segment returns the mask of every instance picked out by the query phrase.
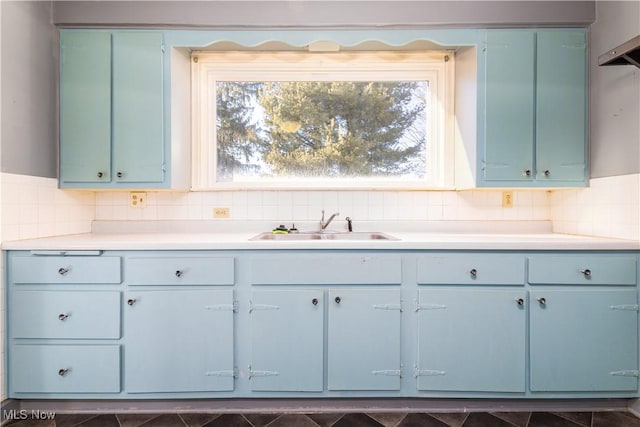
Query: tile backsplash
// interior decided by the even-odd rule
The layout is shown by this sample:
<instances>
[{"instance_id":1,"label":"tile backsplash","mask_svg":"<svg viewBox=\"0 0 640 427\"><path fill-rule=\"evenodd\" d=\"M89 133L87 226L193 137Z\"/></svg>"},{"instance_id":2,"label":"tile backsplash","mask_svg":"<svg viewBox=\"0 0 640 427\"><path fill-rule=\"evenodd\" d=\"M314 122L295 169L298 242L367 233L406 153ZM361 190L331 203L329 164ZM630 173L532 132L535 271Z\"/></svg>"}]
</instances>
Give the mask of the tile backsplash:
<instances>
[{"instance_id":1,"label":"tile backsplash","mask_svg":"<svg viewBox=\"0 0 640 427\"><path fill-rule=\"evenodd\" d=\"M90 232L92 222L95 218L95 193L87 191L64 191L57 188L57 179L3 173L1 183L1 199L2 203L1 234L3 241Z\"/></svg>"},{"instance_id":2,"label":"tile backsplash","mask_svg":"<svg viewBox=\"0 0 640 427\"><path fill-rule=\"evenodd\" d=\"M554 232L640 240L640 174L593 179L590 188L553 190L513 190L513 208L503 208L501 190L443 191L235 191L178 193L147 191L147 204L145 208L130 207L128 191L112 191L100 192L59 190L55 179L3 173L1 178L2 216L0 235L3 241L89 232L93 220L106 221L226 220L214 218L214 208L229 208L230 220L254 220L284 223L318 221L323 209L329 214L337 211L358 221L465 221L470 220L493 221L552 221Z\"/></svg>"},{"instance_id":3,"label":"tile backsplash","mask_svg":"<svg viewBox=\"0 0 640 427\"><path fill-rule=\"evenodd\" d=\"M329 216L333 211L360 221L469 220L549 220L548 197L546 191L513 191L514 207L502 208L502 195L500 191L480 191L450 191L253 191L176 193L168 192L147 192L147 207L137 208L129 206L129 194L122 192L98 192L96 199L96 220L214 220L214 208L229 208L230 220L261 220L287 224L299 221L319 221L323 208Z\"/></svg>"},{"instance_id":4,"label":"tile backsplash","mask_svg":"<svg viewBox=\"0 0 640 427\"><path fill-rule=\"evenodd\" d=\"M592 179L589 188L571 190L553 191L550 196L550 216L553 222L553 232L561 233L640 240L640 174L631 174L627 175Z\"/></svg>"}]
</instances>

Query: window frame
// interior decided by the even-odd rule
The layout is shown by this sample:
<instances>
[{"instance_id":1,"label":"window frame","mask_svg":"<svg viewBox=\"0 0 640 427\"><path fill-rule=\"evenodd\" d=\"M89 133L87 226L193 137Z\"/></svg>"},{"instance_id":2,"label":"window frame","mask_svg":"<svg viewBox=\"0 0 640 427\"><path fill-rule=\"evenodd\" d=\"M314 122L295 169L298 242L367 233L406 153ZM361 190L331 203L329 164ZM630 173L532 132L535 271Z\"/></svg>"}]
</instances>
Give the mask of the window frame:
<instances>
[{"instance_id":1,"label":"window frame","mask_svg":"<svg viewBox=\"0 0 640 427\"><path fill-rule=\"evenodd\" d=\"M192 56L192 190L198 191L223 190L278 189L354 189L448 189L454 186L454 59L453 51L348 51L327 53L299 51L193 51ZM430 102L436 107L428 111L431 131L428 137L428 156L438 160L430 163L430 179L350 178L268 179L227 182L217 182L216 121L205 119L216 111L216 81L334 81L338 79L344 81L429 81Z\"/></svg>"}]
</instances>

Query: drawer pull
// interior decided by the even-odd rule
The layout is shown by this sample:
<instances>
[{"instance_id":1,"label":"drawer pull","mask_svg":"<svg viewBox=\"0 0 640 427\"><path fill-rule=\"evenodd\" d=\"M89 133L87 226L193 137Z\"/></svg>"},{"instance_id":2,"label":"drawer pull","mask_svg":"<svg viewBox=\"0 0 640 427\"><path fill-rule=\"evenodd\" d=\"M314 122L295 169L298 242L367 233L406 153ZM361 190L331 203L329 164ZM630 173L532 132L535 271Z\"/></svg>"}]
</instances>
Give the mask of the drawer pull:
<instances>
[{"instance_id":1,"label":"drawer pull","mask_svg":"<svg viewBox=\"0 0 640 427\"><path fill-rule=\"evenodd\" d=\"M68 273L69 269L67 268L61 267L60 269L59 267L58 273L61 275L66 275L64 274Z\"/></svg>"},{"instance_id":2,"label":"drawer pull","mask_svg":"<svg viewBox=\"0 0 640 427\"><path fill-rule=\"evenodd\" d=\"M476 279L477 277L477 270L474 268L470 270L469 273L472 279Z\"/></svg>"},{"instance_id":3,"label":"drawer pull","mask_svg":"<svg viewBox=\"0 0 640 427\"><path fill-rule=\"evenodd\" d=\"M182 270L178 270L175 272L175 276L179 278L182 276L183 272Z\"/></svg>"},{"instance_id":4,"label":"drawer pull","mask_svg":"<svg viewBox=\"0 0 640 427\"><path fill-rule=\"evenodd\" d=\"M583 269L579 272L583 274L585 278L589 279L591 276L591 270L589 269Z\"/></svg>"},{"instance_id":5,"label":"drawer pull","mask_svg":"<svg viewBox=\"0 0 640 427\"><path fill-rule=\"evenodd\" d=\"M530 177L531 175L531 170L527 170L529 169L525 170L523 173L523 176Z\"/></svg>"},{"instance_id":6,"label":"drawer pull","mask_svg":"<svg viewBox=\"0 0 640 427\"><path fill-rule=\"evenodd\" d=\"M340 304L341 300L341 297L337 296L336 298L335 296L335 302L338 304Z\"/></svg>"},{"instance_id":7,"label":"drawer pull","mask_svg":"<svg viewBox=\"0 0 640 427\"><path fill-rule=\"evenodd\" d=\"M125 175L121 172L117 172L117 175L116 173L117 178L121 178Z\"/></svg>"},{"instance_id":8,"label":"drawer pull","mask_svg":"<svg viewBox=\"0 0 640 427\"><path fill-rule=\"evenodd\" d=\"M315 306L317 305L319 301L318 300L317 298L313 298L312 300L312 304Z\"/></svg>"},{"instance_id":9,"label":"drawer pull","mask_svg":"<svg viewBox=\"0 0 640 427\"><path fill-rule=\"evenodd\" d=\"M62 314L59 314L58 318L60 321L64 321L68 319L69 318L69 314L64 313L60 313Z\"/></svg>"},{"instance_id":10,"label":"drawer pull","mask_svg":"<svg viewBox=\"0 0 640 427\"><path fill-rule=\"evenodd\" d=\"M130 306L132 306L136 303L136 299L134 298L132 298L127 300L127 304Z\"/></svg>"},{"instance_id":11,"label":"drawer pull","mask_svg":"<svg viewBox=\"0 0 640 427\"><path fill-rule=\"evenodd\" d=\"M549 177L551 174L549 170L545 170L544 172L544 176L547 177Z\"/></svg>"},{"instance_id":12,"label":"drawer pull","mask_svg":"<svg viewBox=\"0 0 640 427\"><path fill-rule=\"evenodd\" d=\"M523 298L519 298L515 300L516 302L519 306L523 306L524 304L524 300Z\"/></svg>"},{"instance_id":13,"label":"drawer pull","mask_svg":"<svg viewBox=\"0 0 640 427\"><path fill-rule=\"evenodd\" d=\"M97 177L99 178L103 178L104 174L104 173L100 171L98 172L97 173Z\"/></svg>"},{"instance_id":14,"label":"drawer pull","mask_svg":"<svg viewBox=\"0 0 640 427\"><path fill-rule=\"evenodd\" d=\"M546 299L543 297L541 297L536 299L539 304L544 305L546 304Z\"/></svg>"},{"instance_id":15,"label":"drawer pull","mask_svg":"<svg viewBox=\"0 0 640 427\"><path fill-rule=\"evenodd\" d=\"M68 368L66 369L59 369L58 374L58 375L63 377L67 375L70 369Z\"/></svg>"}]
</instances>

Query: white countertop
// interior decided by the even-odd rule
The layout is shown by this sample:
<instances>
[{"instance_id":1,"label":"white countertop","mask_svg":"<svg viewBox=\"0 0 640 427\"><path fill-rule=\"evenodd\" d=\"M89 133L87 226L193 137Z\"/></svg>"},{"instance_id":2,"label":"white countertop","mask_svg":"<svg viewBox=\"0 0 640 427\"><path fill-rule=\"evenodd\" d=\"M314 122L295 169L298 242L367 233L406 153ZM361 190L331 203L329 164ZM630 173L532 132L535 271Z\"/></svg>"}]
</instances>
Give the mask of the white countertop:
<instances>
[{"instance_id":1,"label":"white countertop","mask_svg":"<svg viewBox=\"0 0 640 427\"><path fill-rule=\"evenodd\" d=\"M288 241L252 241L248 239L259 233L253 232L187 232L165 233L161 232L115 233L92 233L3 242L2 250L67 251L98 250L247 250L346 249L369 250L640 250L640 241L578 236L553 233L493 233L443 232L385 232L400 240L352 240L340 241L330 240Z\"/></svg>"}]
</instances>

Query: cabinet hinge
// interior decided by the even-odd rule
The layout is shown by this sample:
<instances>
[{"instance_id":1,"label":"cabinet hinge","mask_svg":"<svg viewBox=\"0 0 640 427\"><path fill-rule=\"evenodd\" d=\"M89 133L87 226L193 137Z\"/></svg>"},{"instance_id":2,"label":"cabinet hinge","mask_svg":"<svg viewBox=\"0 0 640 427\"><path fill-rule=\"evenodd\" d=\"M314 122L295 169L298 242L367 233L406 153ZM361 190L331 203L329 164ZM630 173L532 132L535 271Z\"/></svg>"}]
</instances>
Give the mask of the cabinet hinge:
<instances>
[{"instance_id":1,"label":"cabinet hinge","mask_svg":"<svg viewBox=\"0 0 640 427\"><path fill-rule=\"evenodd\" d=\"M237 368L232 369L234 370L227 370L213 371L205 372L205 376L227 377L237 378L238 376L238 372Z\"/></svg>"},{"instance_id":2,"label":"cabinet hinge","mask_svg":"<svg viewBox=\"0 0 640 427\"><path fill-rule=\"evenodd\" d=\"M278 310L281 308L280 307L276 305L260 304L253 304L250 300L249 309L249 313L260 310L264 311L265 310Z\"/></svg>"},{"instance_id":3,"label":"cabinet hinge","mask_svg":"<svg viewBox=\"0 0 640 427\"><path fill-rule=\"evenodd\" d=\"M416 299L415 304L415 310L416 312L422 310L433 310L446 309L447 307L446 305L438 304L423 304L419 303Z\"/></svg>"},{"instance_id":4,"label":"cabinet hinge","mask_svg":"<svg viewBox=\"0 0 640 427\"><path fill-rule=\"evenodd\" d=\"M279 372L274 371L256 370L252 370L251 364L250 366L249 364L248 371L248 379L255 377L277 376L281 375L280 374Z\"/></svg>"},{"instance_id":5,"label":"cabinet hinge","mask_svg":"<svg viewBox=\"0 0 640 427\"><path fill-rule=\"evenodd\" d=\"M638 378L640 374L638 370L623 370L621 371L614 371L609 373L610 375L615 376L635 377Z\"/></svg>"},{"instance_id":6,"label":"cabinet hinge","mask_svg":"<svg viewBox=\"0 0 640 427\"><path fill-rule=\"evenodd\" d=\"M415 377L424 376L445 376L446 372L445 371L433 370L420 370L417 365L414 365L414 375Z\"/></svg>"},{"instance_id":7,"label":"cabinet hinge","mask_svg":"<svg viewBox=\"0 0 640 427\"><path fill-rule=\"evenodd\" d=\"M400 304L376 304L372 305L373 309L382 310L398 310L402 312L402 305Z\"/></svg>"},{"instance_id":8,"label":"cabinet hinge","mask_svg":"<svg viewBox=\"0 0 640 427\"><path fill-rule=\"evenodd\" d=\"M235 303L235 302L232 304L222 304L206 305L205 308L207 310L228 311L237 311L237 307Z\"/></svg>"},{"instance_id":9,"label":"cabinet hinge","mask_svg":"<svg viewBox=\"0 0 640 427\"><path fill-rule=\"evenodd\" d=\"M610 309L615 310L634 311L639 311L639 305L637 304L628 304L626 305L613 305L609 307Z\"/></svg>"},{"instance_id":10,"label":"cabinet hinge","mask_svg":"<svg viewBox=\"0 0 640 427\"><path fill-rule=\"evenodd\" d=\"M375 370L371 371L371 374L374 375L391 376L395 376L402 377L402 369L398 369L396 370Z\"/></svg>"}]
</instances>

